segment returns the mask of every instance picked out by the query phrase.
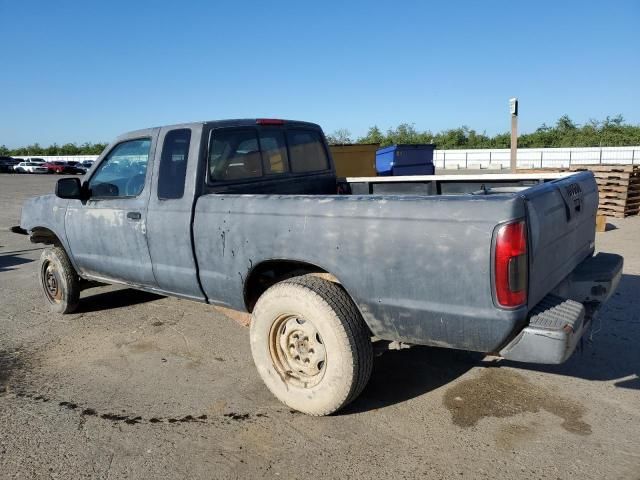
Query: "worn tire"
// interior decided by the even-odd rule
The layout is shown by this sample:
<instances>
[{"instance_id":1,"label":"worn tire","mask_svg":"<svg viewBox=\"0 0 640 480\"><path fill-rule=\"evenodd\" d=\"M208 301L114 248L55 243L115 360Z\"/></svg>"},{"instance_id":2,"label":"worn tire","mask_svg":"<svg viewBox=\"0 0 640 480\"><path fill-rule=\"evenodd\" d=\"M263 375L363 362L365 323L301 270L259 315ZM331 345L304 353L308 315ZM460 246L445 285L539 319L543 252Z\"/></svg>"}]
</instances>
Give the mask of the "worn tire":
<instances>
[{"instance_id":1,"label":"worn tire","mask_svg":"<svg viewBox=\"0 0 640 480\"><path fill-rule=\"evenodd\" d=\"M39 271L39 280L44 296L52 311L63 314L70 313L76 310L79 302L80 288L80 284L79 277L72 265L66 253L62 247L55 246L50 248L46 248L41 255L41 263Z\"/></svg>"},{"instance_id":2,"label":"worn tire","mask_svg":"<svg viewBox=\"0 0 640 480\"><path fill-rule=\"evenodd\" d=\"M367 384L372 370L373 356L370 332L355 304L340 285L312 275L306 275L285 280L272 286L260 297L253 310L250 331L251 348L255 364L261 377L271 392L287 406L307 414L317 416L329 415L342 408L357 397ZM296 359L286 360L289 347L294 355L301 352L289 342L298 342L295 332L297 327L292 321L304 323L305 331L317 332L316 341L303 345L303 360L308 361L310 355L312 364L318 360L313 348L324 352L315 369L320 373L306 377L301 370L296 371Z\"/></svg>"}]
</instances>

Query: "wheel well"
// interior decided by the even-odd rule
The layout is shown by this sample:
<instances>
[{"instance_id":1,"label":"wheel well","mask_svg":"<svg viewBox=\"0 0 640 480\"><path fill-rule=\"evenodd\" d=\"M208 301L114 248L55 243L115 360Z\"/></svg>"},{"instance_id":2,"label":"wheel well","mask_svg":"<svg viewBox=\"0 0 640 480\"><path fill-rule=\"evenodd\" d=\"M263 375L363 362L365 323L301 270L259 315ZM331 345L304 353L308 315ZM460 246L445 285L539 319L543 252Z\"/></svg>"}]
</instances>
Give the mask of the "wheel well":
<instances>
[{"instance_id":1,"label":"wheel well","mask_svg":"<svg viewBox=\"0 0 640 480\"><path fill-rule=\"evenodd\" d=\"M250 273L245 281L244 292L244 301L248 312L252 312L255 305L260 296L271 286L281 281L294 277L310 274L314 274L332 282L340 283L336 277L325 270L315 265L304 262L284 260L273 260L266 261L256 266Z\"/></svg>"},{"instance_id":2,"label":"wheel well","mask_svg":"<svg viewBox=\"0 0 640 480\"><path fill-rule=\"evenodd\" d=\"M57 235L51 230L45 227L36 227L31 230L30 241L33 243L40 243L57 245L61 245L61 242Z\"/></svg>"}]
</instances>

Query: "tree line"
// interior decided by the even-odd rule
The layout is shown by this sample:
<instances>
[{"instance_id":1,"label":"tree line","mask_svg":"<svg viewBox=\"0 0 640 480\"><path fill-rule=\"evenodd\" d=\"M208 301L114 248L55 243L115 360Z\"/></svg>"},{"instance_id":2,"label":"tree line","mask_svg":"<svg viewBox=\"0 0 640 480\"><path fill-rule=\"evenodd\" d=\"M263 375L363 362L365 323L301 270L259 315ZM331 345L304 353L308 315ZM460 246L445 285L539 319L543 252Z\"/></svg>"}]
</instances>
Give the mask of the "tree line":
<instances>
[{"instance_id":1,"label":"tree line","mask_svg":"<svg viewBox=\"0 0 640 480\"><path fill-rule=\"evenodd\" d=\"M627 124L621 114L601 121L591 120L581 126L572 120L565 114L552 127L544 124L533 132L519 135L518 146L522 148L566 147L629 146L640 145L640 125ZM403 123L394 128L390 128L384 132L377 126L370 127L366 135L355 139L347 129L339 129L328 135L327 139L330 144L374 143L384 146L399 144L433 143L440 149L510 148L510 132L500 133L490 137L484 132L480 133L466 126L442 131L435 134L428 130L418 131L413 124ZM86 142L82 144L68 143L61 145L42 146L37 143L23 147L11 149L0 144L0 155L30 156L43 155L99 155L108 144Z\"/></svg>"},{"instance_id":2,"label":"tree line","mask_svg":"<svg viewBox=\"0 0 640 480\"><path fill-rule=\"evenodd\" d=\"M61 145L55 143L49 146L42 146L36 143L22 147L11 149L4 145L0 145L0 156L34 156L41 155L45 156L52 155L99 155L107 145L106 143L96 143L86 142L80 145L73 143L68 143Z\"/></svg>"},{"instance_id":3,"label":"tree line","mask_svg":"<svg viewBox=\"0 0 640 480\"><path fill-rule=\"evenodd\" d=\"M572 120L565 114L552 127L544 124L533 132L518 135L518 147L525 148L619 146L633 146L640 145L640 125L627 124L621 114L601 121L591 120L581 126ZM348 129L339 129L326 136L330 144L375 143L384 146L399 144L433 143L440 149L510 148L510 132L500 133L493 136L478 132L465 126L436 133L427 130L423 131L416 130L413 124L403 123L384 132L377 126L370 127L366 135L354 139Z\"/></svg>"}]
</instances>

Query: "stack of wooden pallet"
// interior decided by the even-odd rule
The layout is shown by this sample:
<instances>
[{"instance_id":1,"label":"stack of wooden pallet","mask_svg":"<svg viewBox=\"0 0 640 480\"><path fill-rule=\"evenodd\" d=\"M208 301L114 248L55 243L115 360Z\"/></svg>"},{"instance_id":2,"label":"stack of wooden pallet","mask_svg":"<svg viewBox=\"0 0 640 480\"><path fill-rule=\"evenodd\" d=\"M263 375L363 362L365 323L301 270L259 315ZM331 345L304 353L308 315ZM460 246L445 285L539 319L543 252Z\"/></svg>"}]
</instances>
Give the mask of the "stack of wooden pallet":
<instances>
[{"instance_id":1,"label":"stack of wooden pallet","mask_svg":"<svg viewBox=\"0 0 640 480\"><path fill-rule=\"evenodd\" d=\"M625 217L631 215L636 215L640 213L640 165L598 165L596 166L572 166L571 171L591 170L596 178L599 190L599 206L598 213L604 215L614 217Z\"/></svg>"}]
</instances>

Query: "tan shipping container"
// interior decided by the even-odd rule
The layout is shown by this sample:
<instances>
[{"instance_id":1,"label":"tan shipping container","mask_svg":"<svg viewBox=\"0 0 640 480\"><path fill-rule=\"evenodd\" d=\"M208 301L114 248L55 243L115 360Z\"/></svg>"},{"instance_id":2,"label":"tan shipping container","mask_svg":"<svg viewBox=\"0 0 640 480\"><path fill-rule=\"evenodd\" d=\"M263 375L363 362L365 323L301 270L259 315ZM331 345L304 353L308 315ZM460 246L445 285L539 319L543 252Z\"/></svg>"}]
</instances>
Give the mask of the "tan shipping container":
<instances>
[{"instance_id":1,"label":"tan shipping container","mask_svg":"<svg viewBox=\"0 0 640 480\"><path fill-rule=\"evenodd\" d=\"M376 176L376 170L375 166L376 158L376 152L380 144L345 144L341 145L329 145L336 169L336 173L338 177L367 177Z\"/></svg>"}]
</instances>

